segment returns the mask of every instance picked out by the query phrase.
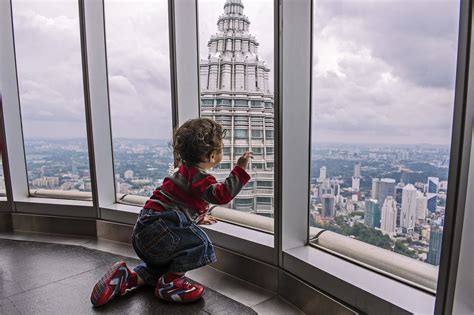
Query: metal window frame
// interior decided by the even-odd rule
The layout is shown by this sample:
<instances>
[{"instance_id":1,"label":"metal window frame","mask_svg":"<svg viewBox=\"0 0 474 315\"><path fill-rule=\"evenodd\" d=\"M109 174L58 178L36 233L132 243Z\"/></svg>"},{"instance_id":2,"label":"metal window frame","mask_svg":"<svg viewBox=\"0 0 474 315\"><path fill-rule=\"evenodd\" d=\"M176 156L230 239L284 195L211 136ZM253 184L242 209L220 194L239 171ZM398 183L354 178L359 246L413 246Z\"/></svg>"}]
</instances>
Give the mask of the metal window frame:
<instances>
[{"instance_id":1,"label":"metal window frame","mask_svg":"<svg viewBox=\"0 0 474 315\"><path fill-rule=\"evenodd\" d=\"M458 51L453 121L450 160L448 181L449 185L447 193L446 211L439 270L437 295L435 309L435 314L452 314L453 308L459 260L461 252L461 239L463 231L464 212L467 206L467 200L470 160L474 113L473 107L474 95L474 77L472 72L473 66L471 57L474 53L472 45L473 13L473 5L471 0L460 0L460 14L458 44Z\"/></svg>"}]
</instances>

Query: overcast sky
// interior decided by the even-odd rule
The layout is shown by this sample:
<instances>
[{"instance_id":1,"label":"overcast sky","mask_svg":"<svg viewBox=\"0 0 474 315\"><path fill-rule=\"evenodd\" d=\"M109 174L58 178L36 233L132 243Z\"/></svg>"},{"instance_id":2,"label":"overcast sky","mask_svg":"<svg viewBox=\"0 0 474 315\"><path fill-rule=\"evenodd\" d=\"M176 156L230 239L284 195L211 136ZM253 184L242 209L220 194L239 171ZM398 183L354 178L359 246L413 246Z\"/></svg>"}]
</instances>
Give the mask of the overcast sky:
<instances>
[{"instance_id":1,"label":"overcast sky","mask_svg":"<svg viewBox=\"0 0 474 315\"><path fill-rule=\"evenodd\" d=\"M428 143L449 144L453 105L459 2L454 0L398 1L315 0L314 10L313 105L313 142ZM13 7L22 112L26 137L85 137L85 131L77 3L73 0L51 1L27 0L13 0ZM168 138L171 130L167 1L117 1L105 0L109 77L113 133L114 137L143 138ZM251 21L250 30L260 43L260 56L273 71L273 0L244 0L244 11ZM207 56L207 42L211 34L215 34L217 17L223 13L224 0L199 0L199 30L201 59Z\"/></svg>"}]
</instances>

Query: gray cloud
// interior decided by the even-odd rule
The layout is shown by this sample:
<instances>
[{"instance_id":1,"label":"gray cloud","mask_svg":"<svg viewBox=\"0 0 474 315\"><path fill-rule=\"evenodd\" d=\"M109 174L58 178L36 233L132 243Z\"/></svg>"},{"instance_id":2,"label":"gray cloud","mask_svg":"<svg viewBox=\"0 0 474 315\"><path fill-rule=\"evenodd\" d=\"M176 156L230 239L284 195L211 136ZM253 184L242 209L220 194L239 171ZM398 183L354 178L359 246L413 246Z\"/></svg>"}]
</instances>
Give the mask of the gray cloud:
<instances>
[{"instance_id":1,"label":"gray cloud","mask_svg":"<svg viewBox=\"0 0 474 315\"><path fill-rule=\"evenodd\" d=\"M315 6L314 47L315 54L313 72L313 141L412 143L449 143L451 126L454 95L454 82L457 42L458 5L453 2L430 1L428 7L425 1L402 3L394 1L363 2L339 1L317 1Z\"/></svg>"},{"instance_id":2,"label":"gray cloud","mask_svg":"<svg viewBox=\"0 0 474 315\"><path fill-rule=\"evenodd\" d=\"M457 45L458 3L454 1L363 1L315 0L313 86L313 141L432 143L449 143L453 104L454 77ZM14 1L14 16L22 110L26 136L85 136L84 111L77 6L75 2ZM157 138L170 138L171 126L167 1L117 1L105 0L110 93L113 131L114 137ZM273 0L244 0L245 12L251 22L250 31L260 42L260 55L273 72ZM199 0L199 48L201 57L207 56L207 40L217 31L216 20L223 11L224 0Z\"/></svg>"}]
</instances>

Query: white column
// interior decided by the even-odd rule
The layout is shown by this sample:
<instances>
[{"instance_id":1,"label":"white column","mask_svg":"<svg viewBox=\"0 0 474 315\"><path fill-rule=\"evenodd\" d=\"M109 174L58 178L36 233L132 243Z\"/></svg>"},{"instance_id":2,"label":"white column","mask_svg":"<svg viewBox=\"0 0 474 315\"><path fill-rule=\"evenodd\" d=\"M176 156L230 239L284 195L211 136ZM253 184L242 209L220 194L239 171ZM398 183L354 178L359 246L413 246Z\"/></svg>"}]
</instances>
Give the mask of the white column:
<instances>
[{"instance_id":1,"label":"white column","mask_svg":"<svg viewBox=\"0 0 474 315\"><path fill-rule=\"evenodd\" d=\"M110 118L109 96L107 72L107 60L105 44L104 9L103 1L83 1L83 21L81 21L84 28L82 29L83 37L83 60L85 56L84 67L87 69L85 81L88 93L85 97L88 116L88 127L89 149L93 155L90 155L92 168L91 173L93 176L92 181L96 183L96 198L98 207L109 206L116 202L115 183L112 153L113 151Z\"/></svg>"},{"instance_id":2,"label":"white column","mask_svg":"<svg viewBox=\"0 0 474 315\"><path fill-rule=\"evenodd\" d=\"M283 27L281 36L280 59L280 82L279 87L281 96L279 110L281 120L279 139L282 154L281 163L280 186L281 202L279 216L281 227L281 251L284 252L292 248L303 246L307 243L308 236L309 186L310 132L311 102L310 98L311 60L310 55L311 49L310 45L311 41L311 0L282 0Z\"/></svg>"},{"instance_id":3,"label":"white column","mask_svg":"<svg viewBox=\"0 0 474 315\"><path fill-rule=\"evenodd\" d=\"M196 0L173 0L172 3L174 4L172 12L174 18L173 23L174 35L175 69L176 95L177 103L173 105L177 107L178 124L181 124L190 119L199 117L199 98L200 94L199 87L198 41L197 36L197 4Z\"/></svg>"}]
</instances>

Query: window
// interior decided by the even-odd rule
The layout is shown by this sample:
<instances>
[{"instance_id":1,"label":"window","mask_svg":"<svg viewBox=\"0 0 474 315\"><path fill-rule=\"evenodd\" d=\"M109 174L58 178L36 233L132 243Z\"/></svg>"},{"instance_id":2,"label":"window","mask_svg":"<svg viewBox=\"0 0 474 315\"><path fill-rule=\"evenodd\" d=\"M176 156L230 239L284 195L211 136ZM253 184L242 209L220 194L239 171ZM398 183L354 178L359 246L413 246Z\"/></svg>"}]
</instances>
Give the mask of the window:
<instances>
[{"instance_id":1,"label":"window","mask_svg":"<svg viewBox=\"0 0 474 315\"><path fill-rule=\"evenodd\" d=\"M213 107L214 103L214 100L210 99L202 99L201 102L201 106L206 107Z\"/></svg>"},{"instance_id":2,"label":"window","mask_svg":"<svg viewBox=\"0 0 474 315\"><path fill-rule=\"evenodd\" d=\"M252 151L255 155L259 155L263 154L263 148L261 147L254 147L253 146Z\"/></svg>"},{"instance_id":3,"label":"window","mask_svg":"<svg viewBox=\"0 0 474 315\"><path fill-rule=\"evenodd\" d=\"M234 155L237 157L241 155L245 152L249 150L248 147L234 147Z\"/></svg>"},{"instance_id":4,"label":"window","mask_svg":"<svg viewBox=\"0 0 474 315\"><path fill-rule=\"evenodd\" d=\"M274 139L274 130L265 130L265 133L266 139Z\"/></svg>"},{"instance_id":5,"label":"window","mask_svg":"<svg viewBox=\"0 0 474 315\"><path fill-rule=\"evenodd\" d=\"M267 147L266 150L266 154L268 155L272 155L274 154L274 150L273 147Z\"/></svg>"},{"instance_id":6,"label":"window","mask_svg":"<svg viewBox=\"0 0 474 315\"><path fill-rule=\"evenodd\" d=\"M257 187L260 188L260 187L263 188L273 187L273 182L271 181L257 181Z\"/></svg>"},{"instance_id":7,"label":"window","mask_svg":"<svg viewBox=\"0 0 474 315\"><path fill-rule=\"evenodd\" d=\"M272 198L270 197L257 197L257 203L260 204L272 204Z\"/></svg>"},{"instance_id":8,"label":"window","mask_svg":"<svg viewBox=\"0 0 474 315\"><path fill-rule=\"evenodd\" d=\"M252 166L255 169L264 169L264 163L254 162L253 161Z\"/></svg>"},{"instance_id":9,"label":"window","mask_svg":"<svg viewBox=\"0 0 474 315\"><path fill-rule=\"evenodd\" d=\"M237 139L248 139L248 130L244 129L235 129L234 132L234 138Z\"/></svg>"},{"instance_id":10,"label":"window","mask_svg":"<svg viewBox=\"0 0 474 315\"><path fill-rule=\"evenodd\" d=\"M253 207L254 199L252 198L247 198L243 199L241 198L238 198L234 199L234 206L239 207Z\"/></svg>"},{"instance_id":11,"label":"window","mask_svg":"<svg viewBox=\"0 0 474 315\"><path fill-rule=\"evenodd\" d=\"M271 102L265 102L265 108L268 109L273 109L273 103Z\"/></svg>"},{"instance_id":12,"label":"window","mask_svg":"<svg viewBox=\"0 0 474 315\"><path fill-rule=\"evenodd\" d=\"M232 125L227 125L229 138L232 134L233 143L228 142L227 138L225 143L233 146L233 161L235 161L243 151L243 147L249 148L253 139L262 139L265 135L262 130L265 124L264 116L268 121L267 130L273 132L273 123L274 117L273 110L266 109L264 102L269 102L273 99L274 63L274 23L268 21L273 21L274 1L270 0L251 1L199 0L198 9L200 64L200 93L201 99L215 99L218 107L221 101L229 99L233 105L233 116ZM273 178L273 170L265 169L265 163L258 163L259 174L266 178ZM258 212L258 207L253 201L244 208L252 212ZM202 112L222 112L222 108L214 108L207 107ZM272 148L274 144L270 141L264 145ZM268 207L264 207L267 214L273 210ZM231 205L239 209L238 201ZM226 58L229 54L233 56L231 61ZM255 116L256 112L260 113L260 117ZM249 106L258 110L249 110Z\"/></svg>"},{"instance_id":13,"label":"window","mask_svg":"<svg viewBox=\"0 0 474 315\"><path fill-rule=\"evenodd\" d=\"M226 156L231 154L231 147L224 147L223 150L223 154L226 155Z\"/></svg>"},{"instance_id":14,"label":"window","mask_svg":"<svg viewBox=\"0 0 474 315\"><path fill-rule=\"evenodd\" d=\"M245 185L243 189L252 190L254 189L254 183L255 182L251 181L249 182Z\"/></svg>"},{"instance_id":15,"label":"window","mask_svg":"<svg viewBox=\"0 0 474 315\"><path fill-rule=\"evenodd\" d=\"M13 23L15 35L16 54L23 132L29 185L30 189L73 190L90 192L91 188L83 90L83 84L78 7L77 1L68 0L59 2L51 2L47 7L41 1L23 1L13 0L12 5Z\"/></svg>"},{"instance_id":16,"label":"window","mask_svg":"<svg viewBox=\"0 0 474 315\"><path fill-rule=\"evenodd\" d=\"M168 21L168 10L166 1L136 3L132 1L105 0L105 14L107 49L108 75L110 94L110 103L117 193L123 193L146 196L151 195L155 187L159 186L173 164L173 157L169 146L172 136L172 129ZM207 99L201 102L203 106L212 106L213 100Z\"/></svg>"},{"instance_id":17,"label":"window","mask_svg":"<svg viewBox=\"0 0 474 315\"><path fill-rule=\"evenodd\" d=\"M263 137L263 130L252 130L251 133L252 139L262 139Z\"/></svg>"},{"instance_id":18,"label":"window","mask_svg":"<svg viewBox=\"0 0 474 315\"><path fill-rule=\"evenodd\" d=\"M249 126L248 117L244 116L234 116L234 122L235 126L244 126L248 127Z\"/></svg>"},{"instance_id":19,"label":"window","mask_svg":"<svg viewBox=\"0 0 474 315\"><path fill-rule=\"evenodd\" d=\"M340 1L336 7L331 0L314 1L313 23L312 122L311 198L309 213L310 225L346 235L348 240L355 239L394 252L394 260L399 254L412 258L413 268L419 270L424 264L439 265L445 206L439 200L439 183L448 179L457 49L459 3L444 1L431 2L430 8L423 6L423 1L393 2ZM443 30L442 34L431 26L425 29L424 25L433 25ZM390 12L380 20L380 12Z\"/></svg>"},{"instance_id":20,"label":"window","mask_svg":"<svg viewBox=\"0 0 474 315\"><path fill-rule=\"evenodd\" d=\"M234 106L237 107L248 107L248 103L247 100L243 100L238 99L234 100Z\"/></svg>"},{"instance_id":21,"label":"window","mask_svg":"<svg viewBox=\"0 0 474 315\"><path fill-rule=\"evenodd\" d=\"M251 104L251 108L263 108L263 103L260 101L253 101L252 99Z\"/></svg>"},{"instance_id":22,"label":"window","mask_svg":"<svg viewBox=\"0 0 474 315\"><path fill-rule=\"evenodd\" d=\"M272 169L274 166L274 162L267 162L267 168Z\"/></svg>"},{"instance_id":23,"label":"window","mask_svg":"<svg viewBox=\"0 0 474 315\"><path fill-rule=\"evenodd\" d=\"M220 106L231 106L231 100L227 99L217 99L216 102L217 105Z\"/></svg>"}]
</instances>

